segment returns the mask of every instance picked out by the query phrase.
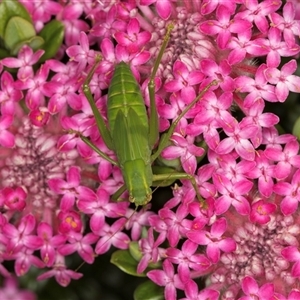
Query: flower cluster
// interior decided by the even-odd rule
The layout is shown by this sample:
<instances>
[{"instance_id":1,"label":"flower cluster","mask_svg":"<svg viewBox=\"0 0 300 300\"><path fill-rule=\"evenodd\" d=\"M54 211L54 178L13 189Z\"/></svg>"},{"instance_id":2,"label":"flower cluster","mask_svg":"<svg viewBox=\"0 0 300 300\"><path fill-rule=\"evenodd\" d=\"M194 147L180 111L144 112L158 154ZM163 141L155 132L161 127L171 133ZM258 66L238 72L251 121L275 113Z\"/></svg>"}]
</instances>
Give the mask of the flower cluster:
<instances>
[{"instance_id":1,"label":"flower cluster","mask_svg":"<svg viewBox=\"0 0 300 300\"><path fill-rule=\"evenodd\" d=\"M297 38L300 34L299 9L296 1L253 0L219 1L198 0L190 1L160 0L118 1L53 1L35 2L21 1L32 17L36 30L40 31L51 18L55 17L65 25L64 42L55 59L49 59L35 68L43 50L34 51L28 46L23 46L16 57L7 57L1 60L0 175L0 208L0 262L14 259L15 273L20 276L28 272L31 265L48 270L37 278L44 279L54 276L61 286L67 286L71 279L78 279L83 275L67 268L65 257L76 252L87 264L92 264L96 256L107 252L112 246L126 250L135 242L140 254L136 272L146 274L151 281L164 288L165 299L176 299L178 290L184 291L185 299L250 299L254 295L259 299L293 299L300 297L299 199L300 160L298 140L291 134L280 134L275 127L280 121L275 114L264 111L266 102L285 102L290 92L300 92L300 78L294 75L297 67L296 58L300 51ZM155 100L159 117L159 132L165 132L195 98L205 90L200 100L181 117L168 145L158 159L162 162L178 160L183 172L194 177L201 200L191 182L186 179L173 189L174 196L155 212L148 205L135 214L128 201L113 202L113 195L125 184L119 167L102 157L83 141L82 136L113 160L117 160L115 152L108 148L98 131L93 112L82 88L84 80L96 63L96 57L102 57L89 84L94 101L103 118L107 119L107 93L116 65L122 61L129 65L139 85L149 111L149 77L169 26L173 26L167 46L159 63L155 78ZM6 268L0 264L0 274L8 276ZM199 285L197 279L206 277L205 287ZM14 78L6 68L18 69ZM199 168L199 158L205 155L206 159ZM293 57L288 62L282 63L282 57ZM122 229L131 230L130 236ZM121 197L128 198L126 191ZM153 270L147 269L150 262Z\"/></svg>"},{"instance_id":2,"label":"flower cluster","mask_svg":"<svg viewBox=\"0 0 300 300\"><path fill-rule=\"evenodd\" d=\"M0 298L4 300L14 299L23 300L35 300L37 299L34 293L30 291L18 288L17 281L17 279L12 277L8 277L10 278L6 278L4 282L4 286L0 288Z\"/></svg>"}]
</instances>

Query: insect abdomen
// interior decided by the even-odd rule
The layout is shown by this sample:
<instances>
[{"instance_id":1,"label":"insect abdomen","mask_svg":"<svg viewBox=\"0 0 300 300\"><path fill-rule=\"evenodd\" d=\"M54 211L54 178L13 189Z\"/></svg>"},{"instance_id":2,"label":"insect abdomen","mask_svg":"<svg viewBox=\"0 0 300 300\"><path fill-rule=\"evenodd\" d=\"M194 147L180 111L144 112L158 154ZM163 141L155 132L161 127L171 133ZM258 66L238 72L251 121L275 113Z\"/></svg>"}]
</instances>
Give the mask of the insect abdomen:
<instances>
[{"instance_id":1,"label":"insect abdomen","mask_svg":"<svg viewBox=\"0 0 300 300\"><path fill-rule=\"evenodd\" d=\"M111 132L113 132L116 118L120 109L124 114L127 118L129 108L134 110L138 116L141 123L148 128L148 119L144 101L141 93L139 85L136 80L131 71L129 65L123 62L119 62L116 66L108 92L108 120Z\"/></svg>"}]
</instances>

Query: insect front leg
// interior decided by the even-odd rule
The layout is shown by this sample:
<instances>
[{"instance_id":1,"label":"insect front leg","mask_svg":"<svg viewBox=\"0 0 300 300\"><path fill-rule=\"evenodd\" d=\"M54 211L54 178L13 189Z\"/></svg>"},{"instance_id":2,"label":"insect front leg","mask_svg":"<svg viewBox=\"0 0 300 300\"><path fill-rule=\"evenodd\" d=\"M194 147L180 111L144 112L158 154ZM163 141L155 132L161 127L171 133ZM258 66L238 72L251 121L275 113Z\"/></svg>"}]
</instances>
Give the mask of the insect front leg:
<instances>
[{"instance_id":1,"label":"insect front leg","mask_svg":"<svg viewBox=\"0 0 300 300\"><path fill-rule=\"evenodd\" d=\"M172 135L173 134L175 129L179 122L184 116L204 95L209 89L211 86L216 85L218 84L216 80L214 80L204 88L196 98L188 105L186 107L181 113L173 122L170 127L168 131L161 136L160 142L156 151L151 157L152 162L157 158L168 144Z\"/></svg>"},{"instance_id":2,"label":"insect front leg","mask_svg":"<svg viewBox=\"0 0 300 300\"><path fill-rule=\"evenodd\" d=\"M84 82L83 87L83 92L89 103L93 112L99 132L100 132L104 142L109 149L114 150L111 135L107 127L105 122L98 109L93 98L89 85L94 74L98 66L102 59L100 55L96 55L95 59L95 63L92 68L89 72ZM86 142L86 139L82 141Z\"/></svg>"},{"instance_id":3,"label":"insect front leg","mask_svg":"<svg viewBox=\"0 0 300 300\"><path fill-rule=\"evenodd\" d=\"M196 193L196 196L200 203L202 207L205 207L205 202L201 196L199 190L194 176L186 173L176 173L172 172L167 174L154 174L153 177L154 185L158 185L157 186L161 185L161 182L167 181L184 180L189 180L191 183Z\"/></svg>"},{"instance_id":4,"label":"insect front leg","mask_svg":"<svg viewBox=\"0 0 300 300\"><path fill-rule=\"evenodd\" d=\"M155 85L154 81L156 73L158 69L159 65L168 43L170 38L171 32L174 26L175 25L171 24L167 27L167 32L166 34L160 50L156 59L154 65L153 69L151 73L150 80L148 86L150 102L150 108L149 129L149 145L152 150L154 146L158 139L159 134L158 115L158 114L155 101Z\"/></svg>"}]
</instances>

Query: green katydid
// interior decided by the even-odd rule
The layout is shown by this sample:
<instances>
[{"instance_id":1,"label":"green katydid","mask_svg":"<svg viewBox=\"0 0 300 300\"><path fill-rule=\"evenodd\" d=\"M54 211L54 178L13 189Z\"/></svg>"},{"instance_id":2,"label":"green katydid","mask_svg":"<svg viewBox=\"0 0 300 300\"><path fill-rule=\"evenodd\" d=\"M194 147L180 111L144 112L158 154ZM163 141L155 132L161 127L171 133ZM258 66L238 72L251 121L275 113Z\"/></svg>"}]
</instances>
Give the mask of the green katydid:
<instances>
[{"instance_id":1,"label":"green katydid","mask_svg":"<svg viewBox=\"0 0 300 300\"><path fill-rule=\"evenodd\" d=\"M88 138L81 136L81 139L102 157L120 168L122 173L125 184L115 193L114 197L117 198L127 189L129 193L129 201L138 206L147 204L152 199L152 191L150 187L156 183L166 180L189 179L194 187L198 199L202 202L201 197L194 178L192 175L184 173L153 174L152 169L152 164L166 146L177 125L180 120L187 112L204 94L215 82L210 84L187 106L172 124L167 132L162 136L159 144L153 155L152 151L159 135L158 124L158 116L155 102L154 85L154 80L160 61L168 43L173 26L169 26L161 48L157 57L150 77L150 81L148 86L150 101L150 113L149 120L144 101L138 84L130 69L130 66L123 62L118 63L115 67L115 69L108 92L107 114L108 122L108 127L105 123L96 106L89 87L91 79L102 57L96 57L96 63L88 74L83 86L84 93L91 107L97 123L98 129L107 147L115 152L118 161L114 161L96 147Z\"/></svg>"}]
</instances>

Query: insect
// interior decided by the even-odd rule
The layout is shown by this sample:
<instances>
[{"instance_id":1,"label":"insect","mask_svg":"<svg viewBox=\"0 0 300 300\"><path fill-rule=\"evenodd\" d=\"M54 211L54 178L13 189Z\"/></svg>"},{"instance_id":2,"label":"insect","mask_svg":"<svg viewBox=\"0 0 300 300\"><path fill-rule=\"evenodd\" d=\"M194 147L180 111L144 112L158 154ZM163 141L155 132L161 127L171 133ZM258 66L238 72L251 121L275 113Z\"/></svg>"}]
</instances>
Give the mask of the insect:
<instances>
[{"instance_id":1,"label":"insect","mask_svg":"<svg viewBox=\"0 0 300 300\"><path fill-rule=\"evenodd\" d=\"M88 74L83 86L83 91L92 109L100 133L108 148L114 151L117 157L117 161L114 161L96 147L88 138L81 136L82 140L85 142L102 157L120 168L122 173L125 184L113 195L116 200L127 189L129 193L129 201L133 203L137 206L142 206L148 203L152 197L152 192L151 187L157 183L166 180L189 179L194 187L198 199L202 202L194 177L190 174L174 172L163 174L153 174L152 168L152 164L166 146L177 125L180 120L195 103L200 99L213 83L207 86L182 112L172 124L167 132L162 136L158 146L152 155L152 151L159 137L158 122L158 115L155 102L154 88L154 79L161 59L170 38L172 26L169 26L161 48L157 57L150 77L150 81L148 86L150 101L150 113L149 120L142 95L138 84L129 67L124 61L117 64L108 91L107 116L108 120L108 125L106 125L96 106L89 87L91 79L101 59L99 56L96 63Z\"/></svg>"}]
</instances>

